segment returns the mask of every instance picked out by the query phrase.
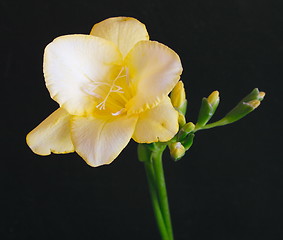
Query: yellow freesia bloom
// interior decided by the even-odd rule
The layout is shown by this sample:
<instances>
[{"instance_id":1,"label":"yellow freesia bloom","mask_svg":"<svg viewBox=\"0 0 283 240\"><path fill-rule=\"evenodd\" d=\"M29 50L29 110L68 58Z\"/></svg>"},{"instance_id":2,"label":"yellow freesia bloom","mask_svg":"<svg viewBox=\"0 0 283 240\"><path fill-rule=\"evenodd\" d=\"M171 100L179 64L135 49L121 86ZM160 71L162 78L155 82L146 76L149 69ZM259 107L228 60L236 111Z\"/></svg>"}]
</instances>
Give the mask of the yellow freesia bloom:
<instances>
[{"instance_id":1,"label":"yellow freesia bloom","mask_svg":"<svg viewBox=\"0 0 283 240\"><path fill-rule=\"evenodd\" d=\"M90 35L79 34L62 36L57 38L45 48L43 68L46 84L52 98L61 106L39 125L27 135L27 143L34 152L40 155L48 155L52 153L67 153L76 151L90 166L97 166L111 163L119 154L132 138L138 143L147 143L170 140L178 131L178 113L173 107L168 95L179 80L182 68L178 55L172 50L163 44L150 40L145 25L133 18L123 17L116 17L107 19L93 26Z\"/></svg>"}]
</instances>

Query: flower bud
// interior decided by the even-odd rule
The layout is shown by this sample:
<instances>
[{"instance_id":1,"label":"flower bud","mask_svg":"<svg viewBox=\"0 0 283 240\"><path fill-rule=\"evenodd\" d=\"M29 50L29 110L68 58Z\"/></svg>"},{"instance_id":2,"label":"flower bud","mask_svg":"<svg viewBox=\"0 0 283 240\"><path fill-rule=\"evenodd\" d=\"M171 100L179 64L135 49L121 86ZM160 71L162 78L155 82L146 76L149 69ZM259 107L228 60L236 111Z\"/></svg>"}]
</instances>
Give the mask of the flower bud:
<instances>
[{"instance_id":1,"label":"flower bud","mask_svg":"<svg viewBox=\"0 0 283 240\"><path fill-rule=\"evenodd\" d=\"M187 105L186 95L183 82L181 81L179 81L175 86L170 95L171 100L172 104L175 108L176 109L184 115L185 115L186 111Z\"/></svg>"},{"instance_id":2,"label":"flower bud","mask_svg":"<svg viewBox=\"0 0 283 240\"><path fill-rule=\"evenodd\" d=\"M208 98L204 98L202 99L202 103L199 114L197 124L197 128L199 127L203 127L211 118L215 112L219 104L220 99L219 98L219 92L217 91L215 91L211 93Z\"/></svg>"},{"instance_id":3,"label":"flower bud","mask_svg":"<svg viewBox=\"0 0 283 240\"><path fill-rule=\"evenodd\" d=\"M240 103L243 102L248 102L253 100L257 100L262 101L265 95L265 92L259 92L258 88L256 88L251 91L253 92L251 92L245 97L240 101Z\"/></svg>"},{"instance_id":4,"label":"flower bud","mask_svg":"<svg viewBox=\"0 0 283 240\"><path fill-rule=\"evenodd\" d=\"M184 115L182 113L178 112L179 116L178 114L178 122L181 127L185 125L186 124L186 120Z\"/></svg>"},{"instance_id":5,"label":"flower bud","mask_svg":"<svg viewBox=\"0 0 283 240\"><path fill-rule=\"evenodd\" d=\"M193 132L192 132L188 134L186 138L182 141L182 143L186 151L191 147L193 143L194 137L195 136Z\"/></svg>"},{"instance_id":6,"label":"flower bud","mask_svg":"<svg viewBox=\"0 0 283 240\"><path fill-rule=\"evenodd\" d=\"M213 106L217 104L218 102L219 104L219 93L218 91L214 91L209 95L208 99L208 103L212 105Z\"/></svg>"},{"instance_id":7,"label":"flower bud","mask_svg":"<svg viewBox=\"0 0 283 240\"><path fill-rule=\"evenodd\" d=\"M260 91L256 88L238 103L235 108L234 108L224 117L222 121L226 122L224 123L226 124L234 122L242 118L255 109L260 105L260 101L262 101L265 95L265 93L263 92L258 92Z\"/></svg>"},{"instance_id":8,"label":"flower bud","mask_svg":"<svg viewBox=\"0 0 283 240\"><path fill-rule=\"evenodd\" d=\"M185 153L185 149L183 145L179 142L174 142L169 145L170 153L171 157L176 161L180 160L184 155Z\"/></svg>"},{"instance_id":9,"label":"flower bud","mask_svg":"<svg viewBox=\"0 0 283 240\"><path fill-rule=\"evenodd\" d=\"M182 140L190 133L195 129L195 125L191 122L190 122L186 124L181 128L181 129L178 134L178 139L181 140Z\"/></svg>"},{"instance_id":10,"label":"flower bud","mask_svg":"<svg viewBox=\"0 0 283 240\"><path fill-rule=\"evenodd\" d=\"M255 109L260 105L260 101L258 100L252 100L248 102L242 102L240 103L226 115L223 119L225 120L226 124L234 122L242 118Z\"/></svg>"}]
</instances>

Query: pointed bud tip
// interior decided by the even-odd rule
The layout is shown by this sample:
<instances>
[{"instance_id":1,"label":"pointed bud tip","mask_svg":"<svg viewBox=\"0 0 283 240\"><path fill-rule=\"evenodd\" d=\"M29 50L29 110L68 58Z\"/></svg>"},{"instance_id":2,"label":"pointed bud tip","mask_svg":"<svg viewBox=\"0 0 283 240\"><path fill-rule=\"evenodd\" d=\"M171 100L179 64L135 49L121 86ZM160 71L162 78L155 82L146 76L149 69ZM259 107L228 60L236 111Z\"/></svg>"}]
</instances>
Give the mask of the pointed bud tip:
<instances>
[{"instance_id":1,"label":"pointed bud tip","mask_svg":"<svg viewBox=\"0 0 283 240\"><path fill-rule=\"evenodd\" d=\"M178 122L181 127L185 125L186 124L186 120L184 115L182 113L178 112Z\"/></svg>"},{"instance_id":2,"label":"pointed bud tip","mask_svg":"<svg viewBox=\"0 0 283 240\"><path fill-rule=\"evenodd\" d=\"M265 92L259 92L258 96L260 101L262 101L264 98L266 94Z\"/></svg>"},{"instance_id":3,"label":"pointed bud tip","mask_svg":"<svg viewBox=\"0 0 283 240\"><path fill-rule=\"evenodd\" d=\"M179 81L175 86L173 90L172 91L170 96L172 104L177 109L182 107L182 105L186 103L186 95L183 82L181 81Z\"/></svg>"},{"instance_id":4,"label":"pointed bud tip","mask_svg":"<svg viewBox=\"0 0 283 240\"><path fill-rule=\"evenodd\" d=\"M219 91L214 91L208 96L208 100L207 98L209 104L213 105L214 104L219 100Z\"/></svg>"}]
</instances>

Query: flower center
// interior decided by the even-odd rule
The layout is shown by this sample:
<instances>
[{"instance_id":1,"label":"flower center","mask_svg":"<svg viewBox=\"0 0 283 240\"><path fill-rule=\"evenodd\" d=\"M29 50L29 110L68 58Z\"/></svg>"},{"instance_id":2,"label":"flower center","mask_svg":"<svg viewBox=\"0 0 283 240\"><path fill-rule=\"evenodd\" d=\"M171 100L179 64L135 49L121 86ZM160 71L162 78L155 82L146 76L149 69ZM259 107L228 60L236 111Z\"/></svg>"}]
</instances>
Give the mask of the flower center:
<instances>
[{"instance_id":1,"label":"flower center","mask_svg":"<svg viewBox=\"0 0 283 240\"><path fill-rule=\"evenodd\" d=\"M101 114L110 114L116 116L126 112L125 106L131 97L132 96L128 77L128 71L127 67L123 66L115 69L111 71L109 75L105 80L101 81L91 81L91 82L84 91L88 94L94 97L97 103L96 107L97 109L96 113Z\"/></svg>"},{"instance_id":2,"label":"flower center","mask_svg":"<svg viewBox=\"0 0 283 240\"><path fill-rule=\"evenodd\" d=\"M111 84L107 83L100 83L109 87L109 89L107 93L104 97L104 100L97 105L96 108L98 108L100 110L105 110L106 106L106 102L108 99L111 93L125 93L121 90L124 89L120 86L116 84L117 80L124 77L127 77L127 74L122 75L123 71L124 71L125 67L122 67L120 71L116 77L112 82Z\"/></svg>"}]
</instances>

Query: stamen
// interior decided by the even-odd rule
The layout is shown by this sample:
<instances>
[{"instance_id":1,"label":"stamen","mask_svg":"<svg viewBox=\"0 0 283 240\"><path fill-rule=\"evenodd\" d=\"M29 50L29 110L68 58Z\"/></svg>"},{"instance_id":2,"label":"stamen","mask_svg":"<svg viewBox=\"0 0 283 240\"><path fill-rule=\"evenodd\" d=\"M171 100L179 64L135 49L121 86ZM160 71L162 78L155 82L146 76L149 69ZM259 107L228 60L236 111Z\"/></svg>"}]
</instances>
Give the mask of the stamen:
<instances>
[{"instance_id":1,"label":"stamen","mask_svg":"<svg viewBox=\"0 0 283 240\"><path fill-rule=\"evenodd\" d=\"M110 113L114 116L117 116L125 112L125 110L127 109L123 108L117 112L113 113Z\"/></svg>"},{"instance_id":2,"label":"stamen","mask_svg":"<svg viewBox=\"0 0 283 240\"><path fill-rule=\"evenodd\" d=\"M102 98L100 95L94 92L95 90L98 86L93 86L93 84L87 84L87 86L82 88L83 91L88 94L97 98Z\"/></svg>"},{"instance_id":3,"label":"stamen","mask_svg":"<svg viewBox=\"0 0 283 240\"><path fill-rule=\"evenodd\" d=\"M109 95L112 93L110 92L123 93L125 92L121 91L122 89L123 88L119 86L114 83L120 78L124 77L124 75L121 76L122 72L124 71L125 67L122 67L120 71L117 76L112 83L112 84L109 91L102 102L97 105L96 108L98 108L100 110L105 110L106 106L106 100L107 102ZM111 85L107 83L106 85L110 86Z\"/></svg>"},{"instance_id":4,"label":"stamen","mask_svg":"<svg viewBox=\"0 0 283 240\"><path fill-rule=\"evenodd\" d=\"M115 85L112 86L118 88L116 89L112 89L112 92L123 93L125 92L121 91L122 87Z\"/></svg>"}]
</instances>

